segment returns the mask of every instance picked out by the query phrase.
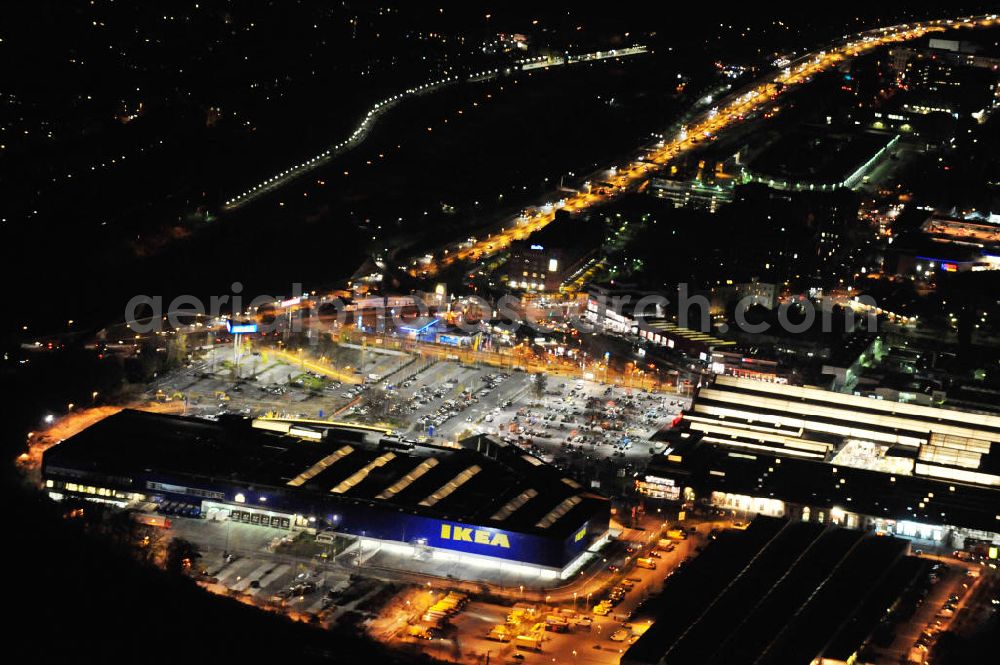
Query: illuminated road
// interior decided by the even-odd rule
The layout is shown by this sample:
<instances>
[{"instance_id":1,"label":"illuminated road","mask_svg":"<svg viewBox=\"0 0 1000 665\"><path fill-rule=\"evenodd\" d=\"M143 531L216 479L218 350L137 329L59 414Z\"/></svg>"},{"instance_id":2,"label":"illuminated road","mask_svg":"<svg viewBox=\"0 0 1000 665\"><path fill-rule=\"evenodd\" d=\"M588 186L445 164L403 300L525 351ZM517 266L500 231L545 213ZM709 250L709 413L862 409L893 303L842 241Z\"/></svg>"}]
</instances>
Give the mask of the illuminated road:
<instances>
[{"instance_id":1,"label":"illuminated road","mask_svg":"<svg viewBox=\"0 0 1000 665\"><path fill-rule=\"evenodd\" d=\"M580 362L557 356L540 357L524 344L512 347L502 347L496 350L470 349L394 337L390 337L391 346L386 347L418 354L423 357L458 362L468 365L490 366L508 370L522 370L528 373L540 373L574 379L586 378L625 387L657 392L675 392L675 380L669 378L665 381L656 375L630 364L622 371L611 368L607 364L594 360L588 361L583 368ZM345 330L339 333L357 344L364 344L373 349L383 345L384 338L376 334L362 333L356 330ZM325 324L320 324L321 331Z\"/></svg>"},{"instance_id":2,"label":"illuminated road","mask_svg":"<svg viewBox=\"0 0 1000 665\"><path fill-rule=\"evenodd\" d=\"M431 276L458 261L476 261L506 249L513 241L523 239L550 223L559 209L574 212L610 200L621 193L639 187L650 171L668 163L680 155L715 139L719 132L736 125L753 112L763 110L786 91L807 82L818 73L828 70L851 58L864 54L885 45L917 39L929 33L960 27L982 27L993 25L997 20L996 14L965 19L906 24L866 31L846 38L827 49L814 51L789 62L779 71L726 96L721 103L698 115L676 136L641 150L642 157L620 168L612 167L599 183L592 183L582 191L555 202L549 202L506 223L502 229L484 238L447 247L436 257L426 256L413 262L409 271L414 275Z\"/></svg>"},{"instance_id":3,"label":"illuminated road","mask_svg":"<svg viewBox=\"0 0 1000 665\"><path fill-rule=\"evenodd\" d=\"M620 58L647 53L646 46L634 46L622 49L548 58L540 57L515 61L511 67L502 70L497 68L480 71L467 76L448 76L410 88L381 100L372 105L351 134L338 143L330 146L322 152L297 164L287 168L227 199L222 210L230 211L242 206L263 195L277 190L294 180L329 162L336 157L352 149L364 141L380 116L402 101L435 91L460 82L479 82L492 79L515 70L526 71L549 68L554 66L593 62L610 58Z\"/></svg>"},{"instance_id":4,"label":"illuminated road","mask_svg":"<svg viewBox=\"0 0 1000 665\"><path fill-rule=\"evenodd\" d=\"M292 365L297 365L303 369L334 379L343 383L356 384L362 383L362 377L357 375L340 371L321 361L315 361L306 356L302 352L295 354L286 351L269 348L267 353Z\"/></svg>"}]
</instances>

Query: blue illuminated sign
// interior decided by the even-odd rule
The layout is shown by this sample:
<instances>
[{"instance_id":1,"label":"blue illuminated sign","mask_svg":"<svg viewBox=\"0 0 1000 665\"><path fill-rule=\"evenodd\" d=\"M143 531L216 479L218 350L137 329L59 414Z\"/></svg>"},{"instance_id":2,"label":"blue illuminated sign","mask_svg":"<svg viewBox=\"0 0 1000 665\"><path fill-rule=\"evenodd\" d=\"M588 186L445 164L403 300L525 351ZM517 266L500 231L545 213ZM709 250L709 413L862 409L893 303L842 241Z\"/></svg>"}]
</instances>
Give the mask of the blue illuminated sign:
<instances>
[{"instance_id":1,"label":"blue illuminated sign","mask_svg":"<svg viewBox=\"0 0 1000 665\"><path fill-rule=\"evenodd\" d=\"M400 326L400 329L406 332L419 334L427 330L431 327L437 324L439 320L435 318L425 322L421 321L422 325L416 326L412 325Z\"/></svg>"},{"instance_id":2,"label":"blue illuminated sign","mask_svg":"<svg viewBox=\"0 0 1000 665\"><path fill-rule=\"evenodd\" d=\"M441 539L460 543L470 543L496 548L511 549L510 538L506 533L490 529L482 529L455 524L441 523L439 534Z\"/></svg>"},{"instance_id":3,"label":"blue illuminated sign","mask_svg":"<svg viewBox=\"0 0 1000 665\"><path fill-rule=\"evenodd\" d=\"M412 516L405 518L408 540L413 537L425 539L428 546L471 554L555 567L562 567L565 563L564 543L544 537L480 526Z\"/></svg>"},{"instance_id":4,"label":"blue illuminated sign","mask_svg":"<svg viewBox=\"0 0 1000 665\"><path fill-rule=\"evenodd\" d=\"M254 334L258 332L258 324L254 322L235 322L231 319L227 319L226 325L227 327L227 331L232 334Z\"/></svg>"}]
</instances>

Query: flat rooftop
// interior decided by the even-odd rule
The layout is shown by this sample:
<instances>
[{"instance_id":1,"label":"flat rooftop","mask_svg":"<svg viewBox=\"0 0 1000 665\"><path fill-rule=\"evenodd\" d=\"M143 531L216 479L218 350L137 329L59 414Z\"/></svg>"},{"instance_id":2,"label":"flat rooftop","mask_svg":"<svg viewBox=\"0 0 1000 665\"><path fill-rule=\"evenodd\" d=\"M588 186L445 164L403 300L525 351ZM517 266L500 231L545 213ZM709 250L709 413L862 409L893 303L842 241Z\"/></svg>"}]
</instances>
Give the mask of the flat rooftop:
<instances>
[{"instance_id":1,"label":"flat rooftop","mask_svg":"<svg viewBox=\"0 0 1000 665\"><path fill-rule=\"evenodd\" d=\"M667 319L660 317L647 317L640 320L640 328L650 334L657 334L679 338L692 342L702 343L711 347L734 346L736 342L720 339L711 334L679 326Z\"/></svg>"},{"instance_id":2,"label":"flat rooftop","mask_svg":"<svg viewBox=\"0 0 1000 665\"><path fill-rule=\"evenodd\" d=\"M809 127L796 129L785 134L754 158L750 166L751 171L759 177L769 177L781 180L817 183L841 183L860 169L893 139L894 135L885 133L832 131L827 128L815 128Z\"/></svg>"},{"instance_id":3,"label":"flat rooftop","mask_svg":"<svg viewBox=\"0 0 1000 665\"><path fill-rule=\"evenodd\" d=\"M647 471L653 475L681 478L686 485L737 495L768 498L805 506L840 508L848 512L889 520L908 521L929 525L947 525L991 532L1000 531L1000 488L978 486L936 479L857 468L754 450L740 450L709 442L694 433L683 442L675 438L671 454L677 462L660 455Z\"/></svg>"},{"instance_id":4,"label":"flat rooftop","mask_svg":"<svg viewBox=\"0 0 1000 665\"><path fill-rule=\"evenodd\" d=\"M621 662L632 664L696 665L808 664L815 658L855 650L868 638L886 611L924 569L922 562L905 557L907 542L894 538L878 537L830 526L757 516L745 532L724 532L705 552L666 581L655 623L624 655ZM720 634L720 625L728 628Z\"/></svg>"},{"instance_id":5,"label":"flat rooftop","mask_svg":"<svg viewBox=\"0 0 1000 665\"><path fill-rule=\"evenodd\" d=\"M721 376L713 384L698 391L691 413L685 415L692 429L704 433L706 441L743 449L823 461L829 460L842 443L851 440L869 441L887 447L891 455L898 451L915 458L914 474L972 485L1000 488L1000 415L882 400L807 387L785 385Z\"/></svg>"},{"instance_id":6,"label":"flat rooftop","mask_svg":"<svg viewBox=\"0 0 1000 665\"><path fill-rule=\"evenodd\" d=\"M923 233L942 240L976 244L980 246L1000 244L1000 226L984 221L977 221L955 218L932 216L920 227Z\"/></svg>"},{"instance_id":7,"label":"flat rooftop","mask_svg":"<svg viewBox=\"0 0 1000 665\"><path fill-rule=\"evenodd\" d=\"M513 447L490 440L490 445L456 448L417 444L387 436L373 428L266 421L235 417L214 421L124 409L48 450L43 460L43 476L71 477L82 472L124 478L141 474L158 474L185 478L209 488L233 484L276 489L284 493L299 492L328 500L364 502L430 517L564 539L592 515L607 511L607 499L585 489L553 467Z\"/></svg>"}]
</instances>

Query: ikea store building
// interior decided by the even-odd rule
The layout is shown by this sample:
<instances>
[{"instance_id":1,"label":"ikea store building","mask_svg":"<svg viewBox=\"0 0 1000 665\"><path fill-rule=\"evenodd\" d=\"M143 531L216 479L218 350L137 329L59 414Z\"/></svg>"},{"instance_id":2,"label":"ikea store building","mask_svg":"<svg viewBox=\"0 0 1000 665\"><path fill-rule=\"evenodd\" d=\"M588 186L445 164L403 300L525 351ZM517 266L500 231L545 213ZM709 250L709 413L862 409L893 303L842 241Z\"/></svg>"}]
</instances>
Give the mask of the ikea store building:
<instances>
[{"instance_id":1,"label":"ikea store building","mask_svg":"<svg viewBox=\"0 0 1000 665\"><path fill-rule=\"evenodd\" d=\"M609 502L547 464L513 446L482 436L467 440L460 449L402 440L376 428L315 422L224 417L217 421L125 410L97 423L45 452L42 473L51 497L77 496L126 506L154 502L186 515L224 514L235 520L285 529L326 528L380 542L394 550L428 553L433 557L466 562L473 568L494 569L556 580L574 574L608 535Z\"/></svg>"}]
</instances>

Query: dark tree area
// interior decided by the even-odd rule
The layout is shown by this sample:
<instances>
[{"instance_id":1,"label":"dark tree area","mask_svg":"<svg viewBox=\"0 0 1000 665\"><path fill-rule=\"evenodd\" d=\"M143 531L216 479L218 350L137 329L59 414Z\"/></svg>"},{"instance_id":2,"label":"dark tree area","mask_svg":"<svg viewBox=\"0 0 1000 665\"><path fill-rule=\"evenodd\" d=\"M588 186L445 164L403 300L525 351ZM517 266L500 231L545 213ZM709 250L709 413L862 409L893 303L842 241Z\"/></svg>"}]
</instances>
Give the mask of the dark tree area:
<instances>
[{"instance_id":1,"label":"dark tree area","mask_svg":"<svg viewBox=\"0 0 1000 665\"><path fill-rule=\"evenodd\" d=\"M190 579L176 574L169 574L139 562L111 534L93 535L84 532L84 521L63 517L63 506L51 503L33 490L22 487L9 471L3 477L4 502L19 506L9 514L8 533L16 535L16 559L20 562L17 574L8 577L8 596L13 604L7 622L9 640L5 650L9 662L66 662L145 663L208 662L385 663L429 662L429 659L390 653L354 632L326 631L202 591ZM168 566L184 569L183 560L197 558L197 549L183 541L173 541L168 547ZM128 526L119 524L117 529L128 532Z\"/></svg>"}]
</instances>

